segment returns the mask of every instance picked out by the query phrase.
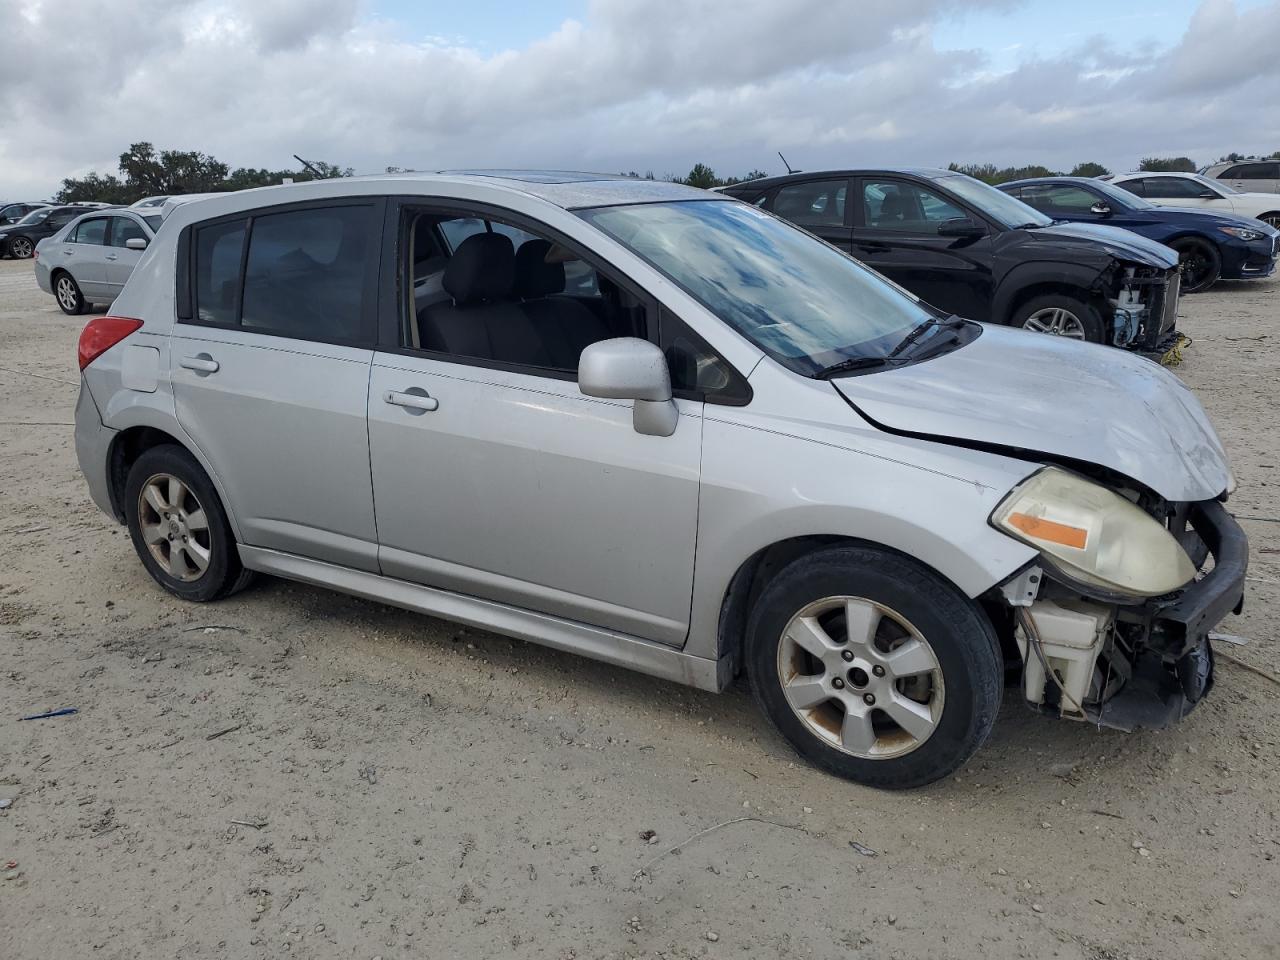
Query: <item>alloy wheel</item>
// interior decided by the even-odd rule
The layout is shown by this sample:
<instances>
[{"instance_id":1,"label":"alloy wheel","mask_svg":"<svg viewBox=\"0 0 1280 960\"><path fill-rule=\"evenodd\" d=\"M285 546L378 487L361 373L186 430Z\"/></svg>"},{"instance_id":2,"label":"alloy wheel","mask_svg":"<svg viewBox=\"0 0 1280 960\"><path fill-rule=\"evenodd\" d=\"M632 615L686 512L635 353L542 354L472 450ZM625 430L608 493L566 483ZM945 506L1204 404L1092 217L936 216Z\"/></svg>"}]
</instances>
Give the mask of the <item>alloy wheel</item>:
<instances>
[{"instance_id":1,"label":"alloy wheel","mask_svg":"<svg viewBox=\"0 0 1280 960\"><path fill-rule=\"evenodd\" d=\"M10 242L10 252L16 259L26 259L31 257L33 252L34 248L30 240L24 237L18 237Z\"/></svg>"},{"instance_id":2,"label":"alloy wheel","mask_svg":"<svg viewBox=\"0 0 1280 960\"><path fill-rule=\"evenodd\" d=\"M942 716L945 692L941 666L929 642L904 617L886 606L864 598L841 596L822 599L803 608L788 623L778 647L778 674L787 703L810 732L837 749L861 759L889 759L915 751L932 735Z\"/></svg>"},{"instance_id":3,"label":"alloy wheel","mask_svg":"<svg viewBox=\"0 0 1280 960\"><path fill-rule=\"evenodd\" d=\"M75 311L78 305L78 295L74 281L67 274L58 278L56 285L56 294L58 302L66 312L70 313Z\"/></svg>"},{"instance_id":4,"label":"alloy wheel","mask_svg":"<svg viewBox=\"0 0 1280 960\"><path fill-rule=\"evenodd\" d=\"M1280 229L1280 213L1276 213L1274 214L1268 214L1262 217L1263 222L1276 229Z\"/></svg>"},{"instance_id":5,"label":"alloy wheel","mask_svg":"<svg viewBox=\"0 0 1280 960\"><path fill-rule=\"evenodd\" d=\"M1032 313L1023 323L1023 329L1079 340L1086 340L1085 326L1078 317L1069 310L1061 307L1048 307Z\"/></svg>"},{"instance_id":6,"label":"alloy wheel","mask_svg":"<svg viewBox=\"0 0 1280 960\"><path fill-rule=\"evenodd\" d=\"M148 479L140 491L138 505L138 521L143 540L155 561L171 576L180 581L193 582L205 574L211 558L211 545L209 523L205 511L193 492L182 480L170 474L157 474Z\"/></svg>"},{"instance_id":7,"label":"alloy wheel","mask_svg":"<svg viewBox=\"0 0 1280 960\"><path fill-rule=\"evenodd\" d=\"M1214 268L1211 260L1197 244L1186 248L1179 255L1179 267L1182 275L1181 286L1184 291L1193 291L1199 289L1210 276Z\"/></svg>"}]
</instances>

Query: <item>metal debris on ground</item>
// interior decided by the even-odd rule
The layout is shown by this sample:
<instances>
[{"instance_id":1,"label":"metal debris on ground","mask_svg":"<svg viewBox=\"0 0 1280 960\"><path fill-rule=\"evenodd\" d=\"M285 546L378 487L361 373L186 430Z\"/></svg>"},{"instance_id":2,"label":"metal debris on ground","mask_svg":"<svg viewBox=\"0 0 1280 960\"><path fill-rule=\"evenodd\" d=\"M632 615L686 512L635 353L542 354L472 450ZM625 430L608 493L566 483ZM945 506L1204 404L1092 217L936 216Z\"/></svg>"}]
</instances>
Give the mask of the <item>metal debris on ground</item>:
<instances>
[{"instance_id":1,"label":"metal debris on ground","mask_svg":"<svg viewBox=\"0 0 1280 960\"><path fill-rule=\"evenodd\" d=\"M19 718L21 721L47 719L62 716L72 715L78 713L78 708L66 708L43 713Z\"/></svg>"},{"instance_id":2,"label":"metal debris on ground","mask_svg":"<svg viewBox=\"0 0 1280 960\"><path fill-rule=\"evenodd\" d=\"M1207 635L1211 641L1219 641L1238 646L1248 645L1252 641L1248 638L1232 634L1215 632L1211 632Z\"/></svg>"},{"instance_id":3,"label":"metal debris on ground","mask_svg":"<svg viewBox=\"0 0 1280 960\"><path fill-rule=\"evenodd\" d=\"M238 730L242 728L245 724L241 723L211 733L206 736L206 741L211 741Z\"/></svg>"},{"instance_id":4,"label":"metal debris on ground","mask_svg":"<svg viewBox=\"0 0 1280 960\"><path fill-rule=\"evenodd\" d=\"M854 851L863 856L869 857L873 857L877 856L877 852L873 849L855 840L849 840L849 845Z\"/></svg>"}]
</instances>

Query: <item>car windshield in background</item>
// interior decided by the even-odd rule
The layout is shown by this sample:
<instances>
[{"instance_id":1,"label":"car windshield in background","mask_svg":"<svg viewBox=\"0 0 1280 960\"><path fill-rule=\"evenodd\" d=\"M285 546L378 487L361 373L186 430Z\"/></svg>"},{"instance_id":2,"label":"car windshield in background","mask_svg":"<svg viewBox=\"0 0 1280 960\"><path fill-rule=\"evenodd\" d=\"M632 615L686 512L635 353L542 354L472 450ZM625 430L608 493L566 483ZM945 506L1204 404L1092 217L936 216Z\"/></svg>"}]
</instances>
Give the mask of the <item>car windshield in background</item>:
<instances>
[{"instance_id":1,"label":"car windshield in background","mask_svg":"<svg viewBox=\"0 0 1280 960\"><path fill-rule=\"evenodd\" d=\"M1107 182L1097 181L1090 184L1091 188L1104 195L1112 206L1117 206L1127 209L1136 209L1140 210L1157 209L1156 205L1120 187Z\"/></svg>"},{"instance_id":2,"label":"car windshield in background","mask_svg":"<svg viewBox=\"0 0 1280 960\"><path fill-rule=\"evenodd\" d=\"M755 208L737 202L694 200L596 208L577 211L579 215L635 252L780 363L804 375L815 375L846 360L885 358L909 332L936 317L929 309L839 251L809 234Z\"/></svg>"},{"instance_id":3,"label":"car windshield in background","mask_svg":"<svg viewBox=\"0 0 1280 960\"><path fill-rule=\"evenodd\" d=\"M41 222L46 219L51 211L49 208L42 208L29 213L18 222L19 225L28 225Z\"/></svg>"},{"instance_id":4,"label":"car windshield in background","mask_svg":"<svg viewBox=\"0 0 1280 960\"><path fill-rule=\"evenodd\" d=\"M1016 228L1026 226L1049 226L1053 220L1019 200L979 180L960 174L936 178L936 183L977 207L987 216L1007 228Z\"/></svg>"},{"instance_id":5,"label":"car windshield in background","mask_svg":"<svg viewBox=\"0 0 1280 960\"><path fill-rule=\"evenodd\" d=\"M1189 177L1205 185L1216 192L1231 195L1236 195L1243 192L1236 189L1223 181L1209 178L1199 174L1196 174Z\"/></svg>"}]
</instances>

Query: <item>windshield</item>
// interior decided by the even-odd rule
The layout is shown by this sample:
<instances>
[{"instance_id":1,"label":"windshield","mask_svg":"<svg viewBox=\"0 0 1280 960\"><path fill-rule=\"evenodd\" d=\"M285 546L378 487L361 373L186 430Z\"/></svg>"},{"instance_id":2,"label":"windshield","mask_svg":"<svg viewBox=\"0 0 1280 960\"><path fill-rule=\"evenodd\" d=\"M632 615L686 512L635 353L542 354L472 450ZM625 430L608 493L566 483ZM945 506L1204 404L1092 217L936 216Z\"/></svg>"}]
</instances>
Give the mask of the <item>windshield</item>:
<instances>
[{"instance_id":1,"label":"windshield","mask_svg":"<svg viewBox=\"0 0 1280 960\"><path fill-rule=\"evenodd\" d=\"M1199 174L1189 175L1189 179L1193 179L1218 193L1230 195L1242 193L1228 184Z\"/></svg>"},{"instance_id":2,"label":"windshield","mask_svg":"<svg viewBox=\"0 0 1280 960\"><path fill-rule=\"evenodd\" d=\"M639 255L775 360L809 377L847 359L886 357L907 333L936 317L930 309L840 251L809 234L751 206L737 202L694 200L606 207L577 211L580 216Z\"/></svg>"},{"instance_id":3,"label":"windshield","mask_svg":"<svg viewBox=\"0 0 1280 960\"><path fill-rule=\"evenodd\" d=\"M1156 209L1156 206L1143 198L1120 187L1107 182L1093 181L1089 184L1091 189L1106 196L1113 204L1129 209L1137 209L1141 210Z\"/></svg>"},{"instance_id":4,"label":"windshield","mask_svg":"<svg viewBox=\"0 0 1280 960\"><path fill-rule=\"evenodd\" d=\"M19 225L28 225L42 222L50 213L50 208L43 208L28 213L23 219L19 221Z\"/></svg>"},{"instance_id":5,"label":"windshield","mask_svg":"<svg viewBox=\"0 0 1280 960\"><path fill-rule=\"evenodd\" d=\"M960 174L950 176L937 178L935 182L977 207L988 217L1008 228L1027 226L1049 226L1053 220L1014 197L976 179Z\"/></svg>"}]
</instances>

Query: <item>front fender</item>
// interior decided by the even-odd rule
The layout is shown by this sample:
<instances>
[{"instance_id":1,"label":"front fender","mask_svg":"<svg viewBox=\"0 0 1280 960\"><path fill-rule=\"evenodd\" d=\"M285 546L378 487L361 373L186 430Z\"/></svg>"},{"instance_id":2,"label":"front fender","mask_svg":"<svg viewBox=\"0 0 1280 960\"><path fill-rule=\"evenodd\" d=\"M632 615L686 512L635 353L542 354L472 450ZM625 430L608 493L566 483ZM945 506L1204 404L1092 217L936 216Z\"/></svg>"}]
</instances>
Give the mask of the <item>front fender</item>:
<instances>
[{"instance_id":1,"label":"front fender","mask_svg":"<svg viewBox=\"0 0 1280 960\"><path fill-rule=\"evenodd\" d=\"M1047 260L1028 263L1015 266L1002 276L994 295L991 315L993 322L1005 324L1010 322L1015 306L1023 292L1032 287L1048 284L1077 287L1084 294L1094 291L1103 272L1095 265L1065 261Z\"/></svg>"}]
</instances>

